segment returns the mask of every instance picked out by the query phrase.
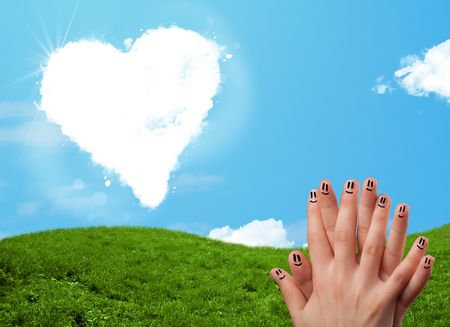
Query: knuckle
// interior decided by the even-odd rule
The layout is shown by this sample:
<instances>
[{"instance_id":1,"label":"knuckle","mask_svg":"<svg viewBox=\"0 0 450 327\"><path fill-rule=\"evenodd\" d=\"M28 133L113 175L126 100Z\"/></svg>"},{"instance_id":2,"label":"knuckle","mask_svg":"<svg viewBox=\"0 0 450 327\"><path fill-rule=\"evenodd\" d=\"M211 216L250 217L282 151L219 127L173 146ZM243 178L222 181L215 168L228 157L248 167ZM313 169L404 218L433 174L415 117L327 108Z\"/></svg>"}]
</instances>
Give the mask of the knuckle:
<instances>
[{"instance_id":1,"label":"knuckle","mask_svg":"<svg viewBox=\"0 0 450 327\"><path fill-rule=\"evenodd\" d=\"M309 232L308 235L308 245L310 246L316 243L324 240L324 237L322 233L316 232Z\"/></svg>"},{"instance_id":2,"label":"knuckle","mask_svg":"<svg viewBox=\"0 0 450 327\"><path fill-rule=\"evenodd\" d=\"M365 244L363 248L363 253L364 255L369 257L373 257L377 256L380 250L381 249L377 246L373 244Z\"/></svg>"},{"instance_id":3,"label":"knuckle","mask_svg":"<svg viewBox=\"0 0 450 327\"><path fill-rule=\"evenodd\" d=\"M358 227L358 234L362 234L367 235L369 231L369 227L360 225Z\"/></svg>"},{"instance_id":4,"label":"knuckle","mask_svg":"<svg viewBox=\"0 0 450 327\"><path fill-rule=\"evenodd\" d=\"M348 232L344 230L335 230L335 241L337 241L344 242L349 240L350 238L350 236Z\"/></svg>"},{"instance_id":5,"label":"knuckle","mask_svg":"<svg viewBox=\"0 0 450 327\"><path fill-rule=\"evenodd\" d=\"M387 246L386 246L384 250L384 255L386 255L393 258L397 258L398 256L398 254L397 253Z\"/></svg>"},{"instance_id":6,"label":"knuckle","mask_svg":"<svg viewBox=\"0 0 450 327\"><path fill-rule=\"evenodd\" d=\"M334 232L335 230L335 225L326 225L328 226L324 226L327 233L328 232Z\"/></svg>"}]
</instances>

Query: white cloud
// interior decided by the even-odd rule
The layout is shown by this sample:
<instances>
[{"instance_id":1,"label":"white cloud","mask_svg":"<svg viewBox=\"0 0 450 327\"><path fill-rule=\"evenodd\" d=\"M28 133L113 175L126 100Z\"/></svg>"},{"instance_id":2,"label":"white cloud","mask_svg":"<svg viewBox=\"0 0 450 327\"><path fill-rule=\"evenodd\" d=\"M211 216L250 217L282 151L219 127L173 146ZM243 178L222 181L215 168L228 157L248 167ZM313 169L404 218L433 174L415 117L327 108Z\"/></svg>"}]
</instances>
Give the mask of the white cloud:
<instances>
[{"instance_id":1,"label":"white cloud","mask_svg":"<svg viewBox=\"0 0 450 327\"><path fill-rule=\"evenodd\" d=\"M376 93L381 95L386 93L387 92L391 92L394 90L392 89L390 81L384 81L384 76L380 76L376 79L376 83L375 85L371 90Z\"/></svg>"},{"instance_id":2,"label":"white cloud","mask_svg":"<svg viewBox=\"0 0 450 327\"><path fill-rule=\"evenodd\" d=\"M450 39L441 43L426 51L422 59L415 55L402 58L401 62L402 68L396 71L395 75L398 79L398 83L410 94L416 96L428 96L431 92L439 96L443 97L446 101L450 103Z\"/></svg>"},{"instance_id":3,"label":"white cloud","mask_svg":"<svg viewBox=\"0 0 450 327\"><path fill-rule=\"evenodd\" d=\"M193 31L173 27L147 31L133 43L129 51L124 53L107 44L94 40L85 40L69 43L52 54L44 71L41 90L42 97L40 109L46 112L48 119L60 125L62 132L92 156L93 161L118 174L122 182L128 184L142 204L149 207L156 207L165 199L170 173L177 167L179 155L192 140L201 133L205 118L213 105L212 98L216 95L220 81L219 61L222 49L214 42L206 39Z\"/></svg>"},{"instance_id":4,"label":"white cloud","mask_svg":"<svg viewBox=\"0 0 450 327\"><path fill-rule=\"evenodd\" d=\"M292 247L294 242L287 240L287 233L281 220L276 220L271 218L266 220L254 220L247 224L237 229L231 229L228 225L220 228L215 228L210 231L208 237L226 242L242 244L252 246L267 246L283 248Z\"/></svg>"},{"instance_id":5,"label":"white cloud","mask_svg":"<svg viewBox=\"0 0 450 327\"><path fill-rule=\"evenodd\" d=\"M123 42L124 45L126 50L129 50L131 47L133 43L133 39L131 38L126 38Z\"/></svg>"},{"instance_id":6,"label":"white cloud","mask_svg":"<svg viewBox=\"0 0 450 327\"><path fill-rule=\"evenodd\" d=\"M19 215L24 216L30 217L35 215L39 209L40 206L38 202L34 201L28 201L30 202L20 203L17 210Z\"/></svg>"}]
</instances>

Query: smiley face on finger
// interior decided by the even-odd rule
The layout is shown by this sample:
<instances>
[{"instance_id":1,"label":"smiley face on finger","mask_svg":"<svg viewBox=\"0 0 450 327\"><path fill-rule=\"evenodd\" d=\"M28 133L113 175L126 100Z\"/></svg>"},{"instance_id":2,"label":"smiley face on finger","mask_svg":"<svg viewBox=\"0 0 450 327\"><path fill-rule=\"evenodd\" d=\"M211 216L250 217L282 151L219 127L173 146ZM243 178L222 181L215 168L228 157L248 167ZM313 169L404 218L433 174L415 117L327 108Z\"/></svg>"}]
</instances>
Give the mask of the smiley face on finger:
<instances>
[{"instance_id":1,"label":"smiley face on finger","mask_svg":"<svg viewBox=\"0 0 450 327\"><path fill-rule=\"evenodd\" d=\"M312 203L317 203L317 194L315 190L310 192L310 197L309 201Z\"/></svg>"},{"instance_id":2,"label":"smiley face on finger","mask_svg":"<svg viewBox=\"0 0 450 327\"><path fill-rule=\"evenodd\" d=\"M355 182L353 181L347 181L345 192L348 194L353 194L354 192Z\"/></svg>"},{"instance_id":3,"label":"smiley face on finger","mask_svg":"<svg viewBox=\"0 0 450 327\"><path fill-rule=\"evenodd\" d=\"M422 237L420 237L420 238L417 245L416 245L420 250L424 250L425 244L425 239Z\"/></svg>"},{"instance_id":4,"label":"smiley face on finger","mask_svg":"<svg viewBox=\"0 0 450 327\"><path fill-rule=\"evenodd\" d=\"M323 182L321 188L321 194L325 195L329 195L330 194L329 191L329 186L327 182Z\"/></svg>"},{"instance_id":5,"label":"smiley face on finger","mask_svg":"<svg viewBox=\"0 0 450 327\"><path fill-rule=\"evenodd\" d=\"M294 252L293 257L294 265L299 267L300 266L302 265L301 258L299 254L295 253Z\"/></svg>"},{"instance_id":6,"label":"smiley face on finger","mask_svg":"<svg viewBox=\"0 0 450 327\"><path fill-rule=\"evenodd\" d=\"M377 205L381 208L386 208L387 204L387 198L385 196L381 196L379 200Z\"/></svg>"},{"instance_id":7,"label":"smiley face on finger","mask_svg":"<svg viewBox=\"0 0 450 327\"><path fill-rule=\"evenodd\" d=\"M282 271L281 269L278 269L275 271L280 280L283 280L286 276Z\"/></svg>"},{"instance_id":8,"label":"smiley face on finger","mask_svg":"<svg viewBox=\"0 0 450 327\"><path fill-rule=\"evenodd\" d=\"M404 205L400 207L399 210L398 216L399 218L403 218L405 217L406 207L405 205Z\"/></svg>"},{"instance_id":9,"label":"smiley face on finger","mask_svg":"<svg viewBox=\"0 0 450 327\"><path fill-rule=\"evenodd\" d=\"M374 183L374 181L369 179L367 182L366 190L369 191L373 191Z\"/></svg>"},{"instance_id":10,"label":"smiley face on finger","mask_svg":"<svg viewBox=\"0 0 450 327\"><path fill-rule=\"evenodd\" d=\"M427 257L426 256L425 261L424 269L430 269L431 267L431 259Z\"/></svg>"}]
</instances>

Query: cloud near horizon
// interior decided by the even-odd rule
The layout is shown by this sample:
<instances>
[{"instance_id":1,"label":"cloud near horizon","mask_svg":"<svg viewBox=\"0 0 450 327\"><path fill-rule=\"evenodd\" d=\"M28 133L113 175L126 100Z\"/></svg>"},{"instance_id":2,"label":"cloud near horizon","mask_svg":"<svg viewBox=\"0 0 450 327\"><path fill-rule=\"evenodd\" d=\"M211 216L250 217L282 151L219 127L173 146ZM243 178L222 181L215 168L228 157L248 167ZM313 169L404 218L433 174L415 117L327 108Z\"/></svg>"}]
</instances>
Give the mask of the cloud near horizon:
<instances>
[{"instance_id":1,"label":"cloud near horizon","mask_svg":"<svg viewBox=\"0 0 450 327\"><path fill-rule=\"evenodd\" d=\"M170 173L177 168L179 156L190 142L201 133L209 110L213 107L213 98L218 91L221 77L219 62L223 50L215 42L207 39L193 31L172 27L147 31L135 41L128 40L129 51L123 52L108 44L95 40L83 40L70 43L52 53L42 76L40 109L45 112L49 120L61 126L61 131L83 150L91 154L92 161L118 174L122 183L129 185L143 206L155 208L163 201L167 193Z\"/></svg>"},{"instance_id":2,"label":"cloud near horizon","mask_svg":"<svg viewBox=\"0 0 450 327\"><path fill-rule=\"evenodd\" d=\"M279 248L288 248L293 246L295 242L287 240L287 233L283 225L282 220L276 220L272 218L265 220L254 220L247 224L236 229L234 229L227 225L223 227L212 229L208 236L213 239L225 241L225 242L241 244L251 246L269 246Z\"/></svg>"}]
</instances>

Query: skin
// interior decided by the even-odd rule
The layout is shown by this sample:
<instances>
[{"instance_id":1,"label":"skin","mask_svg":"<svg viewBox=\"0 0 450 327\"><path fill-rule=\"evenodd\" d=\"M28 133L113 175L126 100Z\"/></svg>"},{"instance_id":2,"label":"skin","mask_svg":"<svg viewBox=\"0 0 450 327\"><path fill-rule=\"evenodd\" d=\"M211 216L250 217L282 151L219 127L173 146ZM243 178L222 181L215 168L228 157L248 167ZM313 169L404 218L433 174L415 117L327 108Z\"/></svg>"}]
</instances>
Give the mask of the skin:
<instances>
[{"instance_id":1,"label":"skin","mask_svg":"<svg viewBox=\"0 0 450 327\"><path fill-rule=\"evenodd\" d=\"M409 307L422 291L431 275L434 258L425 254L429 241L424 237L418 237L403 261L402 256L405 242L409 207L403 203L397 206L388 239L385 245L385 237L391 203L389 196L385 195L376 196L377 181L373 178L364 181L358 207L359 185L355 179L345 182L339 208L331 184L328 180L322 181L319 190L311 190L308 202L308 241L311 260L311 264L301 251L291 251L288 260L292 275L280 268L273 268L270 275L278 285L282 293L294 326L400 326ZM274 272L279 269L278 275Z\"/></svg>"}]
</instances>

